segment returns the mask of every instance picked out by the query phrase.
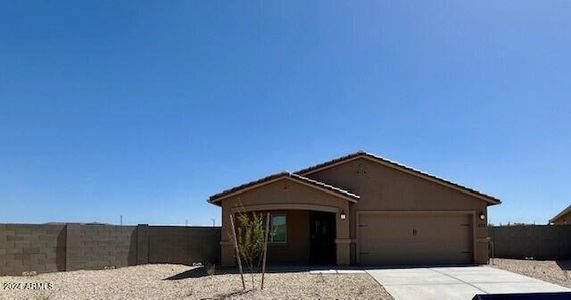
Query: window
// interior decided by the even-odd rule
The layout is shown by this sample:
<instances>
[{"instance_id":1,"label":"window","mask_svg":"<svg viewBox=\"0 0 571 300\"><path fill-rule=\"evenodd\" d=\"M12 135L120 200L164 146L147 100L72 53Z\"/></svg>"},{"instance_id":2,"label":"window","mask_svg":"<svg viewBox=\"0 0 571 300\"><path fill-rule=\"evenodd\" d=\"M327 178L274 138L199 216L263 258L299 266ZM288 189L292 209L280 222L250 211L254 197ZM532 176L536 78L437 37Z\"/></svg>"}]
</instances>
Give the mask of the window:
<instances>
[{"instance_id":1,"label":"window","mask_svg":"<svg viewBox=\"0 0 571 300\"><path fill-rule=\"evenodd\" d=\"M271 224L270 237L270 241L274 243L286 243L287 227L286 216L284 215L274 215L276 216L271 216Z\"/></svg>"},{"instance_id":2,"label":"window","mask_svg":"<svg viewBox=\"0 0 571 300\"><path fill-rule=\"evenodd\" d=\"M270 215L271 223L270 221L269 243L287 243L287 219L285 214L278 214L276 215ZM264 228L265 230L265 225L266 219L265 214L262 218Z\"/></svg>"}]
</instances>

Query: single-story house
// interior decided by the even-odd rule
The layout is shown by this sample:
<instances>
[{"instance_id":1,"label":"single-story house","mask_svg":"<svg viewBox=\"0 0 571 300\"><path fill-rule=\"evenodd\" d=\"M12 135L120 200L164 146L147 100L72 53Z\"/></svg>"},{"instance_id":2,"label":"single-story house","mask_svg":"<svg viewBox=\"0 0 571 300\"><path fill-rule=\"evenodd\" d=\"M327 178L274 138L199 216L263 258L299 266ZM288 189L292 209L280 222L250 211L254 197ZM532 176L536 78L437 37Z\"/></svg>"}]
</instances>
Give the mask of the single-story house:
<instances>
[{"instance_id":1,"label":"single-story house","mask_svg":"<svg viewBox=\"0 0 571 300\"><path fill-rule=\"evenodd\" d=\"M556 216L549 220L549 223L555 225L564 225L571 224L571 205L568 206L568 207L563 210L558 214Z\"/></svg>"},{"instance_id":2,"label":"single-story house","mask_svg":"<svg viewBox=\"0 0 571 300\"><path fill-rule=\"evenodd\" d=\"M268 248L268 259L269 263L324 264L349 265L445 264L488 263L487 207L491 205L501 204L501 200L475 190L417 170L372 154L361 151L292 173L282 172L226 190L210 197L209 202L222 207L221 265L226 266L236 265L229 215L242 211L271 213L271 236Z\"/></svg>"}]
</instances>

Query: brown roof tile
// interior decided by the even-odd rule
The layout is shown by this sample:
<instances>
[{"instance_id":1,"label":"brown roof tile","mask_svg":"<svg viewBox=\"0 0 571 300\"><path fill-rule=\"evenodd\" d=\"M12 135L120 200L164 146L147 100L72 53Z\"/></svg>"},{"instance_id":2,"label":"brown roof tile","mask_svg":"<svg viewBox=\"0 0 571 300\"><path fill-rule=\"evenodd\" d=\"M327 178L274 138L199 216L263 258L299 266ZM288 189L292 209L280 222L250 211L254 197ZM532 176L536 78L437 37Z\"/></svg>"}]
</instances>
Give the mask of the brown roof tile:
<instances>
[{"instance_id":1,"label":"brown roof tile","mask_svg":"<svg viewBox=\"0 0 571 300\"><path fill-rule=\"evenodd\" d=\"M359 199L359 196L343 189L324 183L296 174L284 171L253 181L225 190L217 194L213 195L209 197L209 202L214 203L227 196L232 194L237 193L247 188L251 187L275 180L281 178L288 178L304 182L309 184L317 188L325 189L333 192L342 196L356 200Z\"/></svg>"}]
</instances>

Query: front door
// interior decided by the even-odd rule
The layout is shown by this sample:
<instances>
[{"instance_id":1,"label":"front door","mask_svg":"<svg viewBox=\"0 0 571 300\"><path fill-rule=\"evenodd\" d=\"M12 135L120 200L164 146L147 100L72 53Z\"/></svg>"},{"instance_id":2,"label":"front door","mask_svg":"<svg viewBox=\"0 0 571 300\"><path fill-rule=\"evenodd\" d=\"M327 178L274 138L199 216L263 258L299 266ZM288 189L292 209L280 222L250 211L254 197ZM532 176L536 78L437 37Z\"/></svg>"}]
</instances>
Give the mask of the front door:
<instances>
[{"instance_id":1,"label":"front door","mask_svg":"<svg viewBox=\"0 0 571 300\"><path fill-rule=\"evenodd\" d=\"M329 265L336 263L336 249L334 240L336 235L335 228L335 213L319 212L310 212L310 263L315 264Z\"/></svg>"}]
</instances>

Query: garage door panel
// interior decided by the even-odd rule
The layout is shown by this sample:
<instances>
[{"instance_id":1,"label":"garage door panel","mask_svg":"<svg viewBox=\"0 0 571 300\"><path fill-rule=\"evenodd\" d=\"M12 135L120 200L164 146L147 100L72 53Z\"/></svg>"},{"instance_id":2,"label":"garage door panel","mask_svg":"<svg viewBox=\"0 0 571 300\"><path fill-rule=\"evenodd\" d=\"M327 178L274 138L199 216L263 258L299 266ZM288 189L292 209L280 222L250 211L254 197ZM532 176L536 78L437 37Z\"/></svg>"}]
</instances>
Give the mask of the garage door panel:
<instances>
[{"instance_id":1,"label":"garage door panel","mask_svg":"<svg viewBox=\"0 0 571 300\"><path fill-rule=\"evenodd\" d=\"M362 264L450 264L471 263L473 258L472 247L472 228L471 215L467 214L382 214L364 214L359 216L359 256Z\"/></svg>"}]
</instances>

